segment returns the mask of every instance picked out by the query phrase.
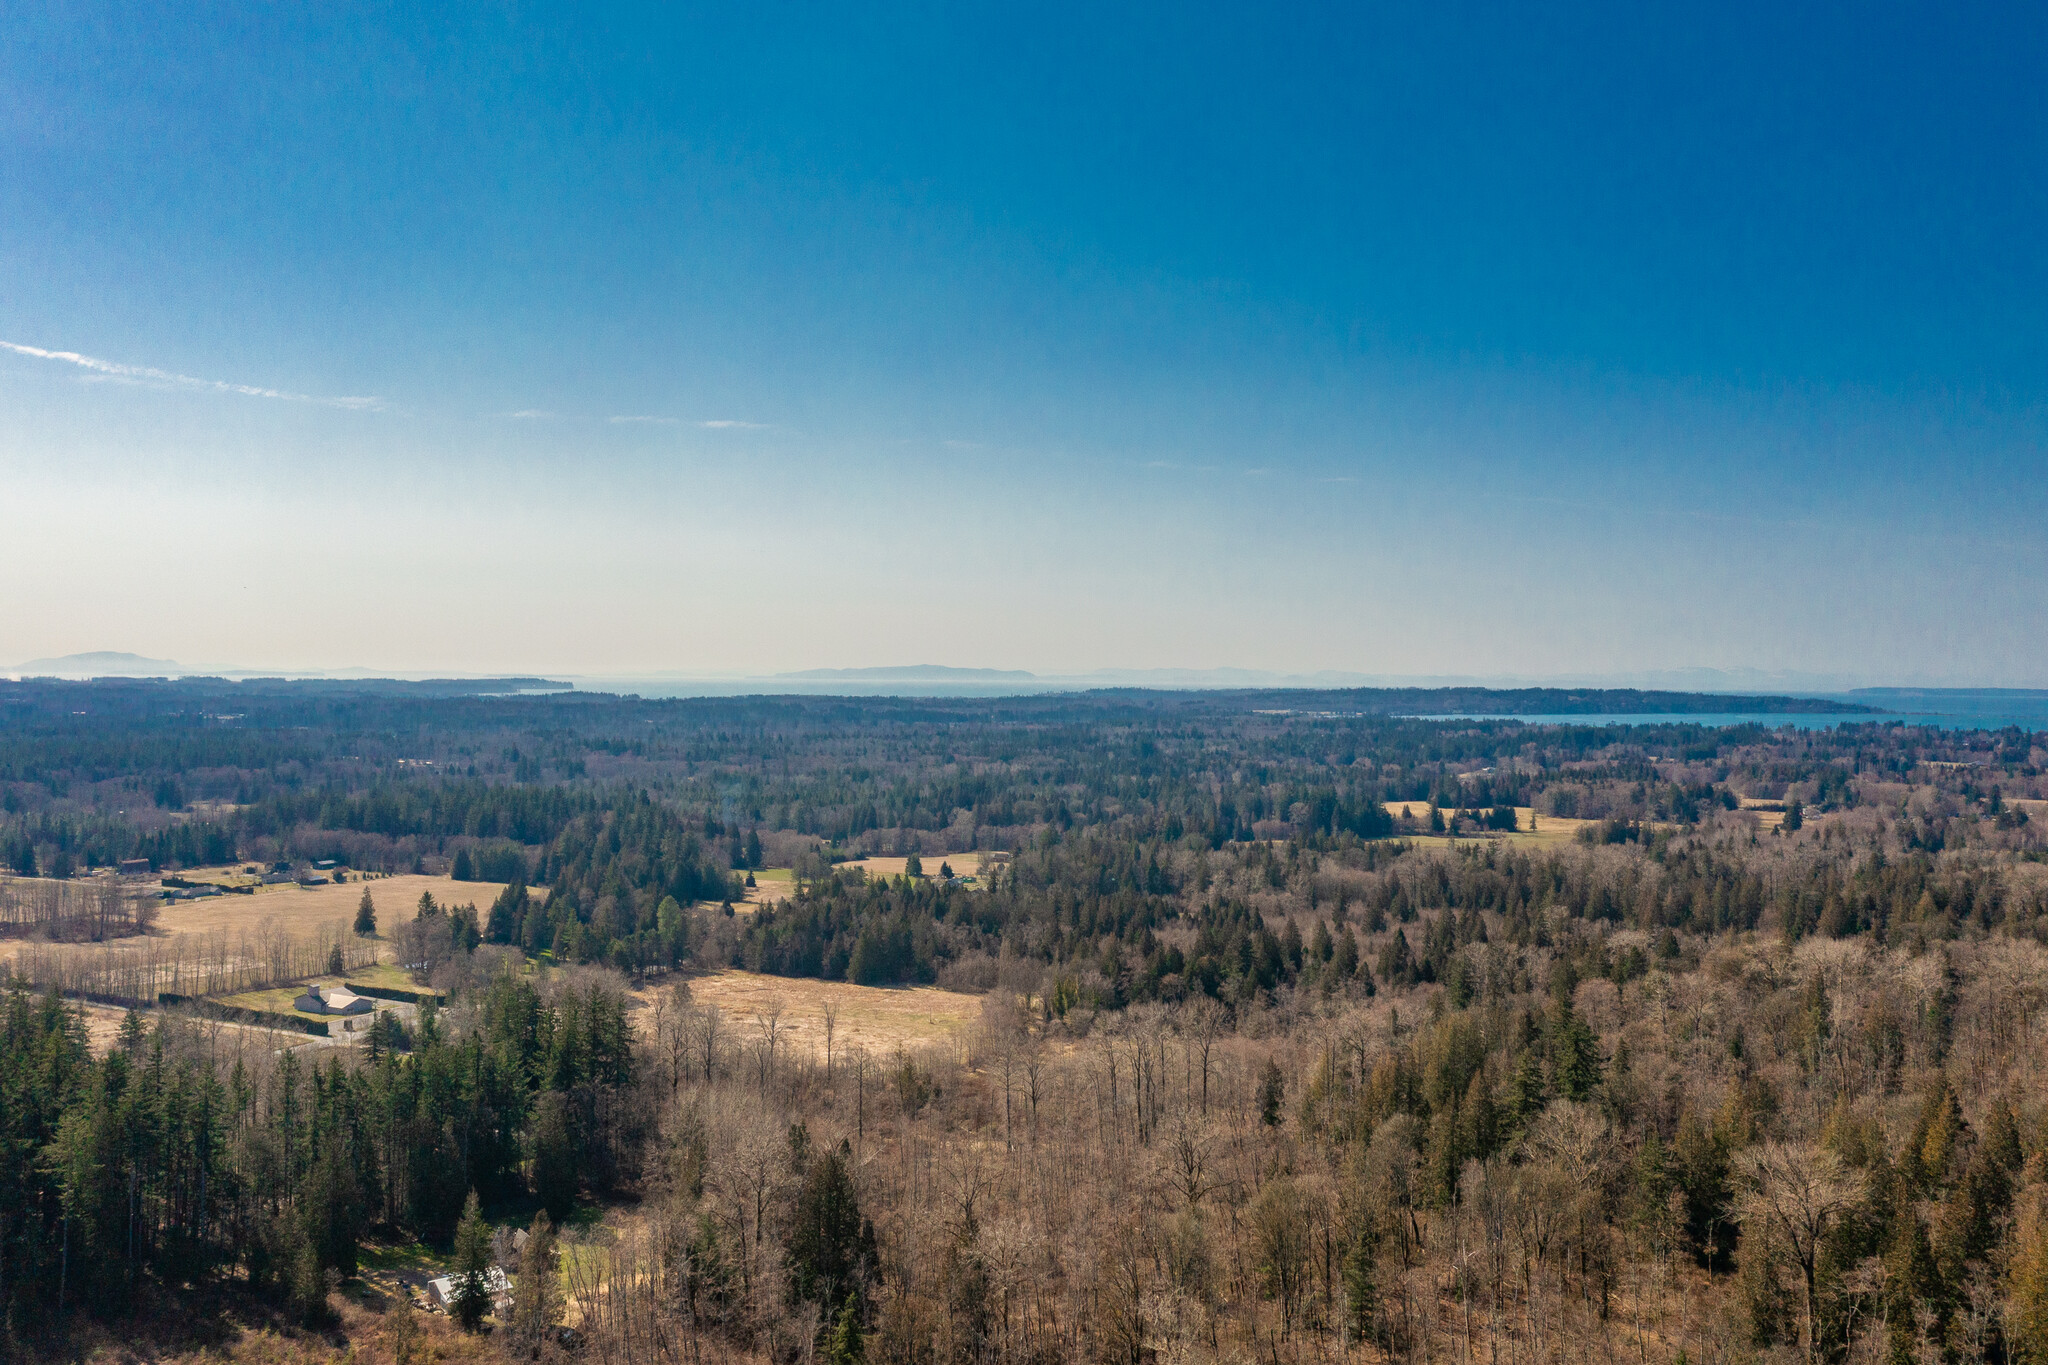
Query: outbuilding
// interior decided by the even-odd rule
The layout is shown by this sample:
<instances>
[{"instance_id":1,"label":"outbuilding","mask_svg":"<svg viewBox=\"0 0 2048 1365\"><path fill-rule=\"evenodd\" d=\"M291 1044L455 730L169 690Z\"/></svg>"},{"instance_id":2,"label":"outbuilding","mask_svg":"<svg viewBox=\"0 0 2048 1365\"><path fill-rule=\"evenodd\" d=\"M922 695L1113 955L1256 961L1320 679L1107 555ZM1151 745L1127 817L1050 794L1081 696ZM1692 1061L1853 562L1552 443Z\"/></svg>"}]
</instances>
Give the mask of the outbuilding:
<instances>
[{"instance_id":1,"label":"outbuilding","mask_svg":"<svg viewBox=\"0 0 2048 1365\"><path fill-rule=\"evenodd\" d=\"M510 1278L500 1266L493 1264L485 1273L486 1288L492 1300L495 1311L502 1312L509 1308L512 1288ZM457 1288L457 1276L450 1275L435 1278L429 1282L428 1294L431 1305L443 1312L453 1312Z\"/></svg>"},{"instance_id":2,"label":"outbuilding","mask_svg":"<svg viewBox=\"0 0 2048 1365\"><path fill-rule=\"evenodd\" d=\"M294 1002L294 1008L301 1012L325 1015L358 1015L370 1013L374 1007L369 999L356 995L342 986L309 985Z\"/></svg>"}]
</instances>

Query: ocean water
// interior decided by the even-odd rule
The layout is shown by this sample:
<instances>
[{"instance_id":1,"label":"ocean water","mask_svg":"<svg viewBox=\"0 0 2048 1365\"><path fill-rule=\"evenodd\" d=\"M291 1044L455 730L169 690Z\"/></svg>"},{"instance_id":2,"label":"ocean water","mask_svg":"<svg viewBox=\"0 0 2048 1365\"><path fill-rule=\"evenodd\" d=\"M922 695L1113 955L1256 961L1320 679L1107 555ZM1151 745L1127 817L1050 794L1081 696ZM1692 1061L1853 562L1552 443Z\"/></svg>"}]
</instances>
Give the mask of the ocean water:
<instances>
[{"instance_id":1,"label":"ocean water","mask_svg":"<svg viewBox=\"0 0 2048 1365\"><path fill-rule=\"evenodd\" d=\"M1692 724L1717 727L1752 724L1775 728L1825 729L1843 724L1898 723L1956 729L2001 729L2013 726L2030 731L2048 731L2048 690L1872 688L1844 694L1810 694L1817 700L1873 706L1880 714L1849 712L1784 713L1716 712L1707 713L1495 714L1450 713L1412 717L1420 719L1516 720L1531 724L1574 725L1604 724L1635 725ZM998 680L956 679L888 680L789 678L578 677L572 679L576 691L634 694L651 699L764 695L870 697L990 698L1083 691L1094 684L1067 679Z\"/></svg>"},{"instance_id":2,"label":"ocean water","mask_svg":"<svg viewBox=\"0 0 2048 1365\"><path fill-rule=\"evenodd\" d=\"M1512 720L1541 725L1666 725L1685 724L1720 727L1754 724L1768 728L1829 729L1846 724L1899 724L1961 730L1996 730L2016 727L2030 732L2048 731L2048 692L2023 692L2001 689L1971 690L1939 690L1871 689L1848 696L1823 697L1818 700L1851 701L1878 709L1876 714L1851 712L1779 713L1734 712L1695 713L1458 715L1416 716L1420 719Z\"/></svg>"}]
</instances>

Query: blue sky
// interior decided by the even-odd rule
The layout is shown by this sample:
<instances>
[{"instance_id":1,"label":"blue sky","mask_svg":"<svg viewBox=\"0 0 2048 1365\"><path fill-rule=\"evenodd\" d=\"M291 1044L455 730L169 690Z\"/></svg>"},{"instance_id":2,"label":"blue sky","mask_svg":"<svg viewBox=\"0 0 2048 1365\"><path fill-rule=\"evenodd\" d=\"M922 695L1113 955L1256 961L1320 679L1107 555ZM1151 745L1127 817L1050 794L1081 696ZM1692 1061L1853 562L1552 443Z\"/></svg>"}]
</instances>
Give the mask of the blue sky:
<instances>
[{"instance_id":1,"label":"blue sky","mask_svg":"<svg viewBox=\"0 0 2048 1365\"><path fill-rule=\"evenodd\" d=\"M0 342L0 526L0 660L108 647L194 662L316 667L761 670L924 661L1040 669L1210 665L1403 673L1581 673L1705 665L1820 670L1879 680L2048 683L2048 494L2042 485L2048 301L2048 22L2036 8L1722 6L1687 15L1641 7L674 7L101 7L3 2L0 18Z\"/></svg>"}]
</instances>

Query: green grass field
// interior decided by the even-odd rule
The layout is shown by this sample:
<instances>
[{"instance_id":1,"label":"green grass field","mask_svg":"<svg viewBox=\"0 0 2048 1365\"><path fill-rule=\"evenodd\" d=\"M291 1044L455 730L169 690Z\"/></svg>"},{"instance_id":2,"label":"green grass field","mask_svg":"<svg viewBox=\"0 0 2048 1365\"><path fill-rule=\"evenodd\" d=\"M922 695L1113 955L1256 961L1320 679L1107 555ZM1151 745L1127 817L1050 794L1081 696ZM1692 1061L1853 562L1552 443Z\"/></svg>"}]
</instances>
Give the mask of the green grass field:
<instances>
[{"instance_id":1,"label":"green grass field","mask_svg":"<svg viewBox=\"0 0 2048 1365\"><path fill-rule=\"evenodd\" d=\"M413 990L425 989L413 980L411 973L393 963L380 962L348 972L346 980L373 986L396 989Z\"/></svg>"},{"instance_id":2,"label":"green grass field","mask_svg":"<svg viewBox=\"0 0 2048 1365\"><path fill-rule=\"evenodd\" d=\"M304 989L300 984L247 992L216 998L220 1004L240 1008L291 1015L306 1019L326 1020L333 1016L311 1014L294 1009L293 1002ZM340 984L337 978L320 984Z\"/></svg>"}]
</instances>

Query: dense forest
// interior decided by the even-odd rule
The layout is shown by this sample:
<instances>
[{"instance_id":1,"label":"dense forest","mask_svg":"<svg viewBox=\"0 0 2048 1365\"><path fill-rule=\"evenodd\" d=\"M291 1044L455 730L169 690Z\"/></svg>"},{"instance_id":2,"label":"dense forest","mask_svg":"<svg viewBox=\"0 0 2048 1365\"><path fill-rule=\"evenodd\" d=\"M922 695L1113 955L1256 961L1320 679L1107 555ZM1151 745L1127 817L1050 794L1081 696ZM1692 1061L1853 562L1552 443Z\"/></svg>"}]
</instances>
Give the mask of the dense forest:
<instances>
[{"instance_id":1,"label":"dense forest","mask_svg":"<svg viewBox=\"0 0 2048 1365\"><path fill-rule=\"evenodd\" d=\"M292 684L0 683L0 844L15 905L126 858L172 873L243 859L505 884L469 910L423 902L402 926L428 1004L345 1047L283 1050L179 1009L138 1009L100 1046L65 999L17 976L0 1014L0 1350L27 1357L235 1358L256 1332L276 1358L870 1361L874 1363L1233 1360L2048 1361L2048 750L2026 731L1940 731L1881 716L1829 728L1541 725L1404 713L1534 709L1473 695L1119 693L952 701L764 697L695 701ZM693 996L697 974L733 970L870 987L931 985L978 998L979 1024L943 1047L810 1049ZM459 1312L429 1322L362 1289L368 1266L420 1244L465 1286ZM495 1262L528 1268L499 1306L462 1276ZM1702 713L1728 704L1632 694L1610 710ZM787 899L747 903L747 877L790 868ZM99 916L109 943L148 932L147 916ZM22 911L0 933L46 936L51 918ZM848 865L889 854L916 860L891 876Z\"/></svg>"}]
</instances>

